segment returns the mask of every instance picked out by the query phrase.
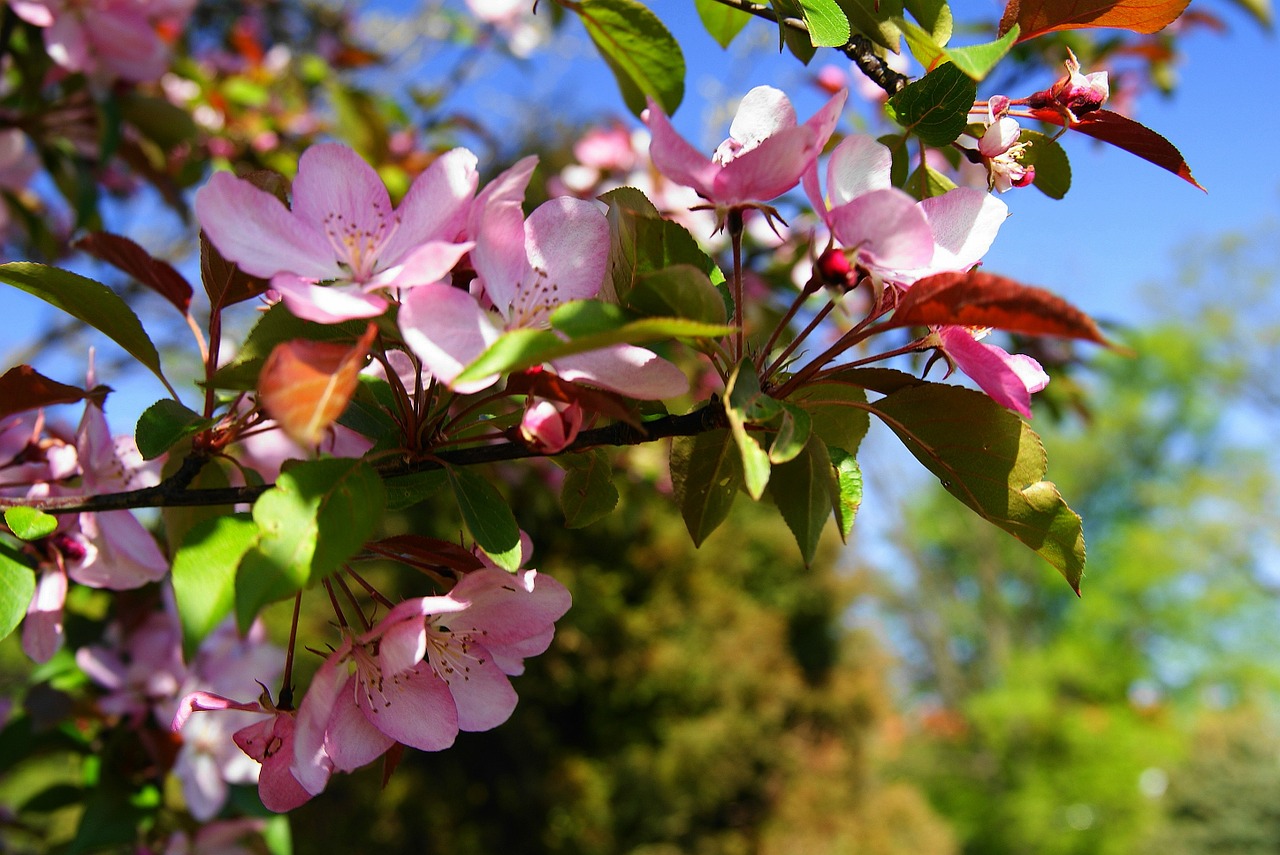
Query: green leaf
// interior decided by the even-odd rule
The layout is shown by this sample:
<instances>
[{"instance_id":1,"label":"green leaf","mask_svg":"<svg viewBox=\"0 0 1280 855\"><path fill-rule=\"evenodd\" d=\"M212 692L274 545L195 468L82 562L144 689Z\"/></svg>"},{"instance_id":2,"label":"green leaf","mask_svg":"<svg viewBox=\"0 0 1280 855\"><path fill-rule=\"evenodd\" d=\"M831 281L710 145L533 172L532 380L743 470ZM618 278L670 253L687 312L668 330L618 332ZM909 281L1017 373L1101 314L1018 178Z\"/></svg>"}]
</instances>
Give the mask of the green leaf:
<instances>
[{"instance_id":1,"label":"green leaf","mask_svg":"<svg viewBox=\"0 0 1280 855\"><path fill-rule=\"evenodd\" d=\"M788 462L775 466L769 482L769 492L797 542L806 566L810 565L815 557L822 530L833 509L838 490L832 465L825 445L816 437L811 437L801 454Z\"/></svg>"},{"instance_id":2,"label":"green leaf","mask_svg":"<svg viewBox=\"0 0 1280 855\"><path fill-rule=\"evenodd\" d=\"M457 376L456 382L472 382L492 375L519 371L557 358L598 349L620 343L640 344L677 338L719 338L734 332L732 327L677 318L645 318L627 323L612 330L580 336L566 341L551 330L519 329L508 331ZM556 324L562 311L578 311L572 303L561 306L552 316L552 323Z\"/></svg>"},{"instance_id":3,"label":"green leaf","mask_svg":"<svg viewBox=\"0 0 1280 855\"><path fill-rule=\"evenodd\" d=\"M953 17L949 6L945 0L906 0L905 5L906 9L927 32L932 40L940 46L945 46L951 37L953 30Z\"/></svg>"},{"instance_id":4,"label":"green leaf","mask_svg":"<svg viewBox=\"0 0 1280 855\"><path fill-rule=\"evenodd\" d=\"M929 383L897 390L871 405L871 410L894 431L918 460L940 479L945 489L988 521L1013 535L1056 567L1078 593L1085 562L1085 548L1080 517L1068 507L1054 484L1043 479L1047 469L1046 453L1039 438L1028 425L980 392L943 384Z\"/></svg>"},{"instance_id":5,"label":"green leaf","mask_svg":"<svg viewBox=\"0 0 1280 855\"><path fill-rule=\"evenodd\" d=\"M634 188L627 187L610 191L599 198L609 206L608 216L611 238L609 267L613 296L624 306L638 310L629 304L630 294L640 276L681 264L690 265L707 274L714 286L725 282L723 274L688 231L678 224L662 218L658 211L642 193Z\"/></svg>"},{"instance_id":6,"label":"green leaf","mask_svg":"<svg viewBox=\"0 0 1280 855\"><path fill-rule=\"evenodd\" d=\"M236 620L243 632L263 605L288 596L334 572L356 552L373 533L385 507L385 492L380 478L368 464L359 459L339 458L300 462L280 474L275 486L262 495L253 506L253 518L259 530L258 542L244 554L236 578Z\"/></svg>"},{"instance_id":7,"label":"green leaf","mask_svg":"<svg viewBox=\"0 0 1280 855\"><path fill-rule=\"evenodd\" d=\"M726 322L726 308L720 293L703 271L690 264L677 264L654 272L640 275L628 296L627 307L647 316L682 318L720 326Z\"/></svg>"},{"instance_id":8,"label":"green leaf","mask_svg":"<svg viewBox=\"0 0 1280 855\"><path fill-rule=\"evenodd\" d=\"M560 502L567 528L582 528L606 516L614 510L619 500L619 495L612 478L612 465L608 454L602 449L595 449L584 454L573 455L557 460L568 469L560 493Z\"/></svg>"},{"instance_id":9,"label":"green leaf","mask_svg":"<svg viewBox=\"0 0 1280 855\"><path fill-rule=\"evenodd\" d=\"M211 382L215 388L250 391L255 389L263 365L274 348L284 342L297 339L320 341L355 342L368 327L365 320L343 322L338 324L321 324L302 320L291 314L283 304L277 304L264 313L254 326L234 359L217 371Z\"/></svg>"},{"instance_id":10,"label":"green leaf","mask_svg":"<svg viewBox=\"0 0 1280 855\"><path fill-rule=\"evenodd\" d=\"M678 437L673 440L670 463L674 492L681 509L681 513L695 546L699 546L725 519L739 490L744 484L741 457L730 430L720 429L699 434L693 437Z\"/></svg>"},{"instance_id":11,"label":"green leaf","mask_svg":"<svg viewBox=\"0 0 1280 855\"><path fill-rule=\"evenodd\" d=\"M968 111L973 105L977 94L976 83L953 63L945 63L907 86L889 100L887 105L896 121L927 144L940 147L952 143L966 127Z\"/></svg>"},{"instance_id":12,"label":"green leaf","mask_svg":"<svg viewBox=\"0 0 1280 855\"><path fill-rule=\"evenodd\" d=\"M957 186L948 176L927 165L922 170L918 169L907 179L905 187L907 192L919 199L925 199L942 195Z\"/></svg>"},{"instance_id":13,"label":"green leaf","mask_svg":"<svg viewBox=\"0 0 1280 855\"><path fill-rule=\"evenodd\" d=\"M737 35L751 19L751 15L745 12L726 5L715 0L695 0L695 7L700 19L708 33L723 48L727 48Z\"/></svg>"},{"instance_id":14,"label":"green leaf","mask_svg":"<svg viewBox=\"0 0 1280 855\"><path fill-rule=\"evenodd\" d=\"M520 529L508 503L489 482L465 468L446 467L445 471L464 521L474 540L497 565L509 571L517 570L521 561Z\"/></svg>"},{"instance_id":15,"label":"green leaf","mask_svg":"<svg viewBox=\"0 0 1280 855\"><path fill-rule=\"evenodd\" d=\"M0 280L35 296L103 333L155 374L168 390L173 390L162 371L158 352L132 309L113 291L100 283L66 270L30 262L13 262L0 265Z\"/></svg>"},{"instance_id":16,"label":"green leaf","mask_svg":"<svg viewBox=\"0 0 1280 855\"><path fill-rule=\"evenodd\" d=\"M847 543L862 499L863 484L861 470L856 458L841 448L830 447L828 451L835 469L838 488L838 495L834 504L834 509L842 541Z\"/></svg>"},{"instance_id":17,"label":"green leaf","mask_svg":"<svg viewBox=\"0 0 1280 855\"><path fill-rule=\"evenodd\" d=\"M954 64L972 79L976 81L982 81L1000 61L1008 54L1019 36L1019 29L1016 25L1009 32L995 41L978 45L946 49L946 55Z\"/></svg>"},{"instance_id":18,"label":"green leaf","mask_svg":"<svg viewBox=\"0 0 1280 855\"><path fill-rule=\"evenodd\" d=\"M900 33L893 21L893 17L901 17L903 10L902 0L837 0L853 30L869 38L879 46L895 53L899 51Z\"/></svg>"},{"instance_id":19,"label":"green leaf","mask_svg":"<svg viewBox=\"0 0 1280 855\"><path fill-rule=\"evenodd\" d=\"M210 506L169 506L161 509L161 514L166 542L174 546L182 543L190 529L203 520L219 517L227 513L226 507ZM191 490L227 488L231 486L230 473L236 466L226 459L212 458L207 460L188 485ZM191 451L189 440L178 444L165 463L161 473L162 480L176 473Z\"/></svg>"},{"instance_id":20,"label":"green leaf","mask_svg":"<svg viewBox=\"0 0 1280 855\"><path fill-rule=\"evenodd\" d=\"M768 423L770 427L776 428L769 450L770 463L776 464L788 462L801 453L808 442L812 432L812 419L805 410L789 402L781 402L781 408L777 417Z\"/></svg>"},{"instance_id":21,"label":"green leaf","mask_svg":"<svg viewBox=\"0 0 1280 855\"><path fill-rule=\"evenodd\" d=\"M154 460L182 440L212 426L218 420L204 418L175 400L166 398L158 401L142 413L136 426L136 440L138 449L144 460Z\"/></svg>"},{"instance_id":22,"label":"green leaf","mask_svg":"<svg viewBox=\"0 0 1280 855\"><path fill-rule=\"evenodd\" d=\"M614 74L626 105L637 117L646 107L646 96L652 97L669 116L680 106L684 92L685 62L680 46L659 19L645 6L634 0L582 0L575 8L597 49Z\"/></svg>"},{"instance_id":23,"label":"green leaf","mask_svg":"<svg viewBox=\"0 0 1280 855\"><path fill-rule=\"evenodd\" d=\"M135 91L123 93L119 100L122 118L136 129L145 137L167 151L196 138L199 132L196 124L188 111L177 106L164 98L148 96Z\"/></svg>"},{"instance_id":24,"label":"green leaf","mask_svg":"<svg viewBox=\"0 0 1280 855\"><path fill-rule=\"evenodd\" d=\"M851 32L848 18L836 0L798 0L803 18L808 27L811 43L816 47L841 47L849 41Z\"/></svg>"},{"instance_id":25,"label":"green leaf","mask_svg":"<svg viewBox=\"0 0 1280 855\"><path fill-rule=\"evenodd\" d=\"M387 499L387 510L402 510L422 502L444 486L446 479L443 470L430 470L408 475L389 478L384 482Z\"/></svg>"},{"instance_id":26,"label":"green leaf","mask_svg":"<svg viewBox=\"0 0 1280 855\"><path fill-rule=\"evenodd\" d=\"M789 401L802 408L810 415L812 422L812 431L830 447L839 448L855 454L869 427L870 419L866 410L867 402L866 394L863 387L834 380L806 385L792 395Z\"/></svg>"},{"instance_id":27,"label":"green leaf","mask_svg":"<svg viewBox=\"0 0 1280 855\"><path fill-rule=\"evenodd\" d=\"M35 573L24 561L20 560L20 555L4 544L0 544L0 640L6 638L19 624L25 615L35 593Z\"/></svg>"},{"instance_id":28,"label":"green leaf","mask_svg":"<svg viewBox=\"0 0 1280 855\"><path fill-rule=\"evenodd\" d=\"M1070 189L1072 176L1070 163L1066 153L1057 141L1044 134L1024 129L1020 135L1020 142L1031 143L1020 160L1025 165L1035 167L1034 186L1052 199L1062 199Z\"/></svg>"},{"instance_id":29,"label":"green leaf","mask_svg":"<svg viewBox=\"0 0 1280 855\"><path fill-rule=\"evenodd\" d=\"M725 393L725 407L731 430L741 456L746 489L749 495L757 501L761 497L769 481L771 466L769 456L762 447L756 436L746 430L746 424L759 424L775 417L781 410L781 405L761 392L758 376L750 359L743 359L727 381Z\"/></svg>"},{"instance_id":30,"label":"green leaf","mask_svg":"<svg viewBox=\"0 0 1280 855\"><path fill-rule=\"evenodd\" d=\"M9 507L4 510L4 516L5 522L14 535L22 540L29 541L37 540L48 536L56 530L58 522L57 518L38 509L27 507Z\"/></svg>"},{"instance_id":31,"label":"green leaf","mask_svg":"<svg viewBox=\"0 0 1280 855\"><path fill-rule=\"evenodd\" d=\"M258 539L258 526L249 514L242 513L203 519L188 531L173 558L172 580L183 636L183 648L189 662L201 641L208 636L231 611L235 604L236 576L241 560Z\"/></svg>"}]
</instances>

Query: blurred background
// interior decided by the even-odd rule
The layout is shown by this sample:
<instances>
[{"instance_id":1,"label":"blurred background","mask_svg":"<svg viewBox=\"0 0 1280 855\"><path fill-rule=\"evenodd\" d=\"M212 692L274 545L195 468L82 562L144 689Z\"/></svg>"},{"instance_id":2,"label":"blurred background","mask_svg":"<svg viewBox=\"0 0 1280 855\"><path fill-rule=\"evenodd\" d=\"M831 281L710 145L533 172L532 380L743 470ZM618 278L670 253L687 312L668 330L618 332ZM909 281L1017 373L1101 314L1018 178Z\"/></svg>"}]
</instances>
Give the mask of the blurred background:
<instances>
[{"instance_id":1,"label":"blurred background","mask_svg":"<svg viewBox=\"0 0 1280 855\"><path fill-rule=\"evenodd\" d=\"M873 428L860 455L867 488L850 544L829 533L816 561L805 567L783 522L740 498L726 525L695 550L669 495L662 449L631 449L619 465L620 509L587 529L569 531L545 484L555 467L507 473L510 497L537 548L532 564L568 585L575 598L552 647L515 682L522 699L510 723L435 755L408 751L385 783L379 765L333 780L327 793L291 815L295 851L743 855L747 853L1245 855L1280 852L1280 429L1280 170L1276 170L1275 45L1265 6L1197 0L1173 32L1150 38L1052 37L979 93L1029 94L1058 78L1067 45L1112 71L1113 106L1173 140L1208 194L1129 154L1067 135L1074 186L1061 202L1028 187L1005 196L1012 211L985 268L1054 290L1101 320L1131 354L1021 344L1057 367L1032 422L1049 452L1050 475L1084 519L1090 561L1079 600L1050 566L955 502L882 432ZM395 193L447 144L472 145L489 177L522 152L541 152L543 181L561 178L587 125L635 127L579 23L549 4L499 17L483 4L300 5L217 1L198 5L174 69L151 94L195 118L188 125L152 104L129 169L101 177L89 202L65 194L72 154L41 151L42 169L26 189L5 191L10 220L5 260L41 258L111 280L110 270L58 249L66 237L101 227L130 237L195 278L189 197L210 166L245 165L292 171L299 150L314 139L340 137L375 163ZM820 53L807 67L777 50L777 29L753 20L726 51L709 39L688 3L653 3L684 48L690 71L676 127L710 151L723 136L737 98L761 82L786 89L805 118L824 100L819 70L856 88L847 124L877 133L885 119L846 59ZM97 343L112 427L123 434L163 389L33 298L2 289L5 367L26 361L65 383L83 379L86 348ZM54 835L76 823L55 800L32 805L30 795L63 773L55 745L36 767L13 768L0 788L2 810ZM17 704L33 687L72 679L55 667L33 673L13 635L0 646L0 691ZM161 301L120 281L149 328L176 355L186 332ZM450 510L427 503L396 520L401 530L457 538ZM956 2L961 41L987 41L999 4ZM89 633L107 606L90 593L75 604L69 632ZM232 807L254 812L252 790L236 791Z\"/></svg>"}]
</instances>

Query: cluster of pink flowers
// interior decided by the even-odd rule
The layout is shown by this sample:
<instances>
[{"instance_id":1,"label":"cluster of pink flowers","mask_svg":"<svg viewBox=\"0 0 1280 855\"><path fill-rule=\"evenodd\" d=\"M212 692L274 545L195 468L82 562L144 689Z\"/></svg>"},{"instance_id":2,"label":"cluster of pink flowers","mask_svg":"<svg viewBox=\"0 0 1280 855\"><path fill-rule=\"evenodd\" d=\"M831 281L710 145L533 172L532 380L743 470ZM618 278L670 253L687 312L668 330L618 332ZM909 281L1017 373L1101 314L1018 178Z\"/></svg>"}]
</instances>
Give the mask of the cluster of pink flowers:
<instances>
[{"instance_id":1,"label":"cluster of pink flowers","mask_svg":"<svg viewBox=\"0 0 1280 855\"><path fill-rule=\"evenodd\" d=\"M194 0L9 0L9 5L23 21L44 29L46 50L55 63L70 72L82 72L92 80L105 84L117 79L133 82L155 81L168 69L172 44L195 5Z\"/></svg>"}]
</instances>

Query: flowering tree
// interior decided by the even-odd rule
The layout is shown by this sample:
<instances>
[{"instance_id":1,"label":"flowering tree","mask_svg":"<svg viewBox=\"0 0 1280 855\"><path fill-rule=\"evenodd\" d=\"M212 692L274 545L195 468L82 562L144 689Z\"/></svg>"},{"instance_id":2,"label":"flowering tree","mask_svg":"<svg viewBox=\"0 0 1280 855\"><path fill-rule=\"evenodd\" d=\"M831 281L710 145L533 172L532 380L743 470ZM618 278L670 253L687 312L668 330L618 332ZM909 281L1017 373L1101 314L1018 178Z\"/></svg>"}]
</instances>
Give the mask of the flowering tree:
<instances>
[{"instance_id":1,"label":"flowering tree","mask_svg":"<svg viewBox=\"0 0 1280 855\"><path fill-rule=\"evenodd\" d=\"M256 782L263 806L283 813L321 795L331 777L383 758L389 775L404 748L445 751L459 732L491 730L511 715L524 660L545 651L572 597L555 579L528 566L536 552L498 486L511 467L551 459L567 527L587 526L613 511L621 448L652 442L669 450L669 488L696 545L722 524L738 494L771 498L808 562L829 519L846 538L863 497L858 448L872 418L886 424L956 499L1042 556L1078 591L1085 561L1081 522L1046 476L1045 450L1025 420L1051 376L1037 359L986 341L991 331L1107 343L1092 320L1052 293L980 268L1019 192L1064 196L1072 176L1058 136L1080 132L1128 150L1194 185L1188 165L1165 138L1108 108L1108 73L1085 72L1064 37L1100 69L1129 41L1173 25L1187 2L1012 0L986 43L955 48L948 4L698 0L705 28L726 46L752 17L768 19L801 62L823 49L848 56L879 94L886 134L850 132L851 77L834 68L817 77L828 99L802 122L786 93L765 85L745 93L724 142L708 155L672 127L686 72L680 46L653 12L634 0L560 0L553 18L579 17L648 139L617 125L584 134L565 170L538 177L538 158L486 159L456 142L465 123L420 118L352 84L350 72L379 62L331 12L298 7L295 18L135 0L11 1L5 11L4 180L11 254L56 261L75 247L159 295L187 321L201 369L193 391L170 383L173 360L116 290L67 268L23 260L0 265L0 278L102 333L168 389L127 435L112 435L91 356L84 384L57 382L24 363L0 376L4 533L0 541L0 636L18 632L29 659L84 675L65 689L95 709L95 726L143 733L146 774L129 776L110 754L87 798L79 838L85 848L103 843L101 817L127 803L128 831L105 840L195 850L257 832L224 811L228 785ZM102 199L146 192L194 219L203 301L180 270L103 226ZM526 9L474 3L479 25L449 17L448 37L492 50L529 51L541 25ZM462 537L449 541L388 526L396 513L439 493L452 498ZM86 588L115 593L122 605L91 644L75 636L66 615ZM1048 58L1064 70L1051 86L978 95L991 72ZM161 841L157 792L168 774L180 780L188 823ZM368 568L376 562L416 570L417 595L393 601ZM329 604L330 630L298 629L303 599ZM44 407L84 403L74 433L45 418ZM977 390L926 377L933 363L971 378ZM324 660L305 686L294 667L303 649ZM913 80L890 61L906 51L921 66ZM132 512L160 507L162 526L152 532ZM1096 27L1127 34L1103 43L1089 37ZM31 189L40 169L57 191ZM925 356L925 377L901 369ZM246 337L226 333L256 315Z\"/></svg>"}]
</instances>

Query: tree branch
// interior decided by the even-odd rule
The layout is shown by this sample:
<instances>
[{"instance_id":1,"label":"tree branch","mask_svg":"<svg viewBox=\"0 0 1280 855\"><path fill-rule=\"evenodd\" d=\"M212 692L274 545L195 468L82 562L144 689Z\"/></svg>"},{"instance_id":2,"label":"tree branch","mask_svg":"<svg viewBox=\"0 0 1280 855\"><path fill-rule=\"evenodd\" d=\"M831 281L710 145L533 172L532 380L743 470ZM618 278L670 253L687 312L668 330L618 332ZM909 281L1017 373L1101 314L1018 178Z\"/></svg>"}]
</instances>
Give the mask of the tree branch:
<instances>
[{"instance_id":1,"label":"tree branch","mask_svg":"<svg viewBox=\"0 0 1280 855\"><path fill-rule=\"evenodd\" d=\"M862 34L853 33L847 43L837 49L857 65L861 71L890 96L894 95L910 82L910 78L890 68L884 59L876 53L874 43ZM808 35L810 30L804 19L789 17L780 17L775 10L767 5L747 0L715 0L722 4Z\"/></svg>"},{"instance_id":2,"label":"tree branch","mask_svg":"<svg viewBox=\"0 0 1280 855\"><path fill-rule=\"evenodd\" d=\"M87 496L67 496L36 499L0 497L0 509L10 507L31 507L53 514L111 511L148 507L181 507L231 505L253 502L275 484L239 487L190 489L189 484L208 461L207 457L193 455L185 459L177 472L156 486L125 492ZM636 445L669 437L690 436L727 426L725 412L718 399L714 398L706 406L685 415L667 415L637 427L621 422L580 433L576 441L558 454L572 454L598 447L618 447ZM553 457L516 442L440 451L427 458L378 467L378 474L384 479L443 469L447 466L466 466L519 459Z\"/></svg>"}]
</instances>

